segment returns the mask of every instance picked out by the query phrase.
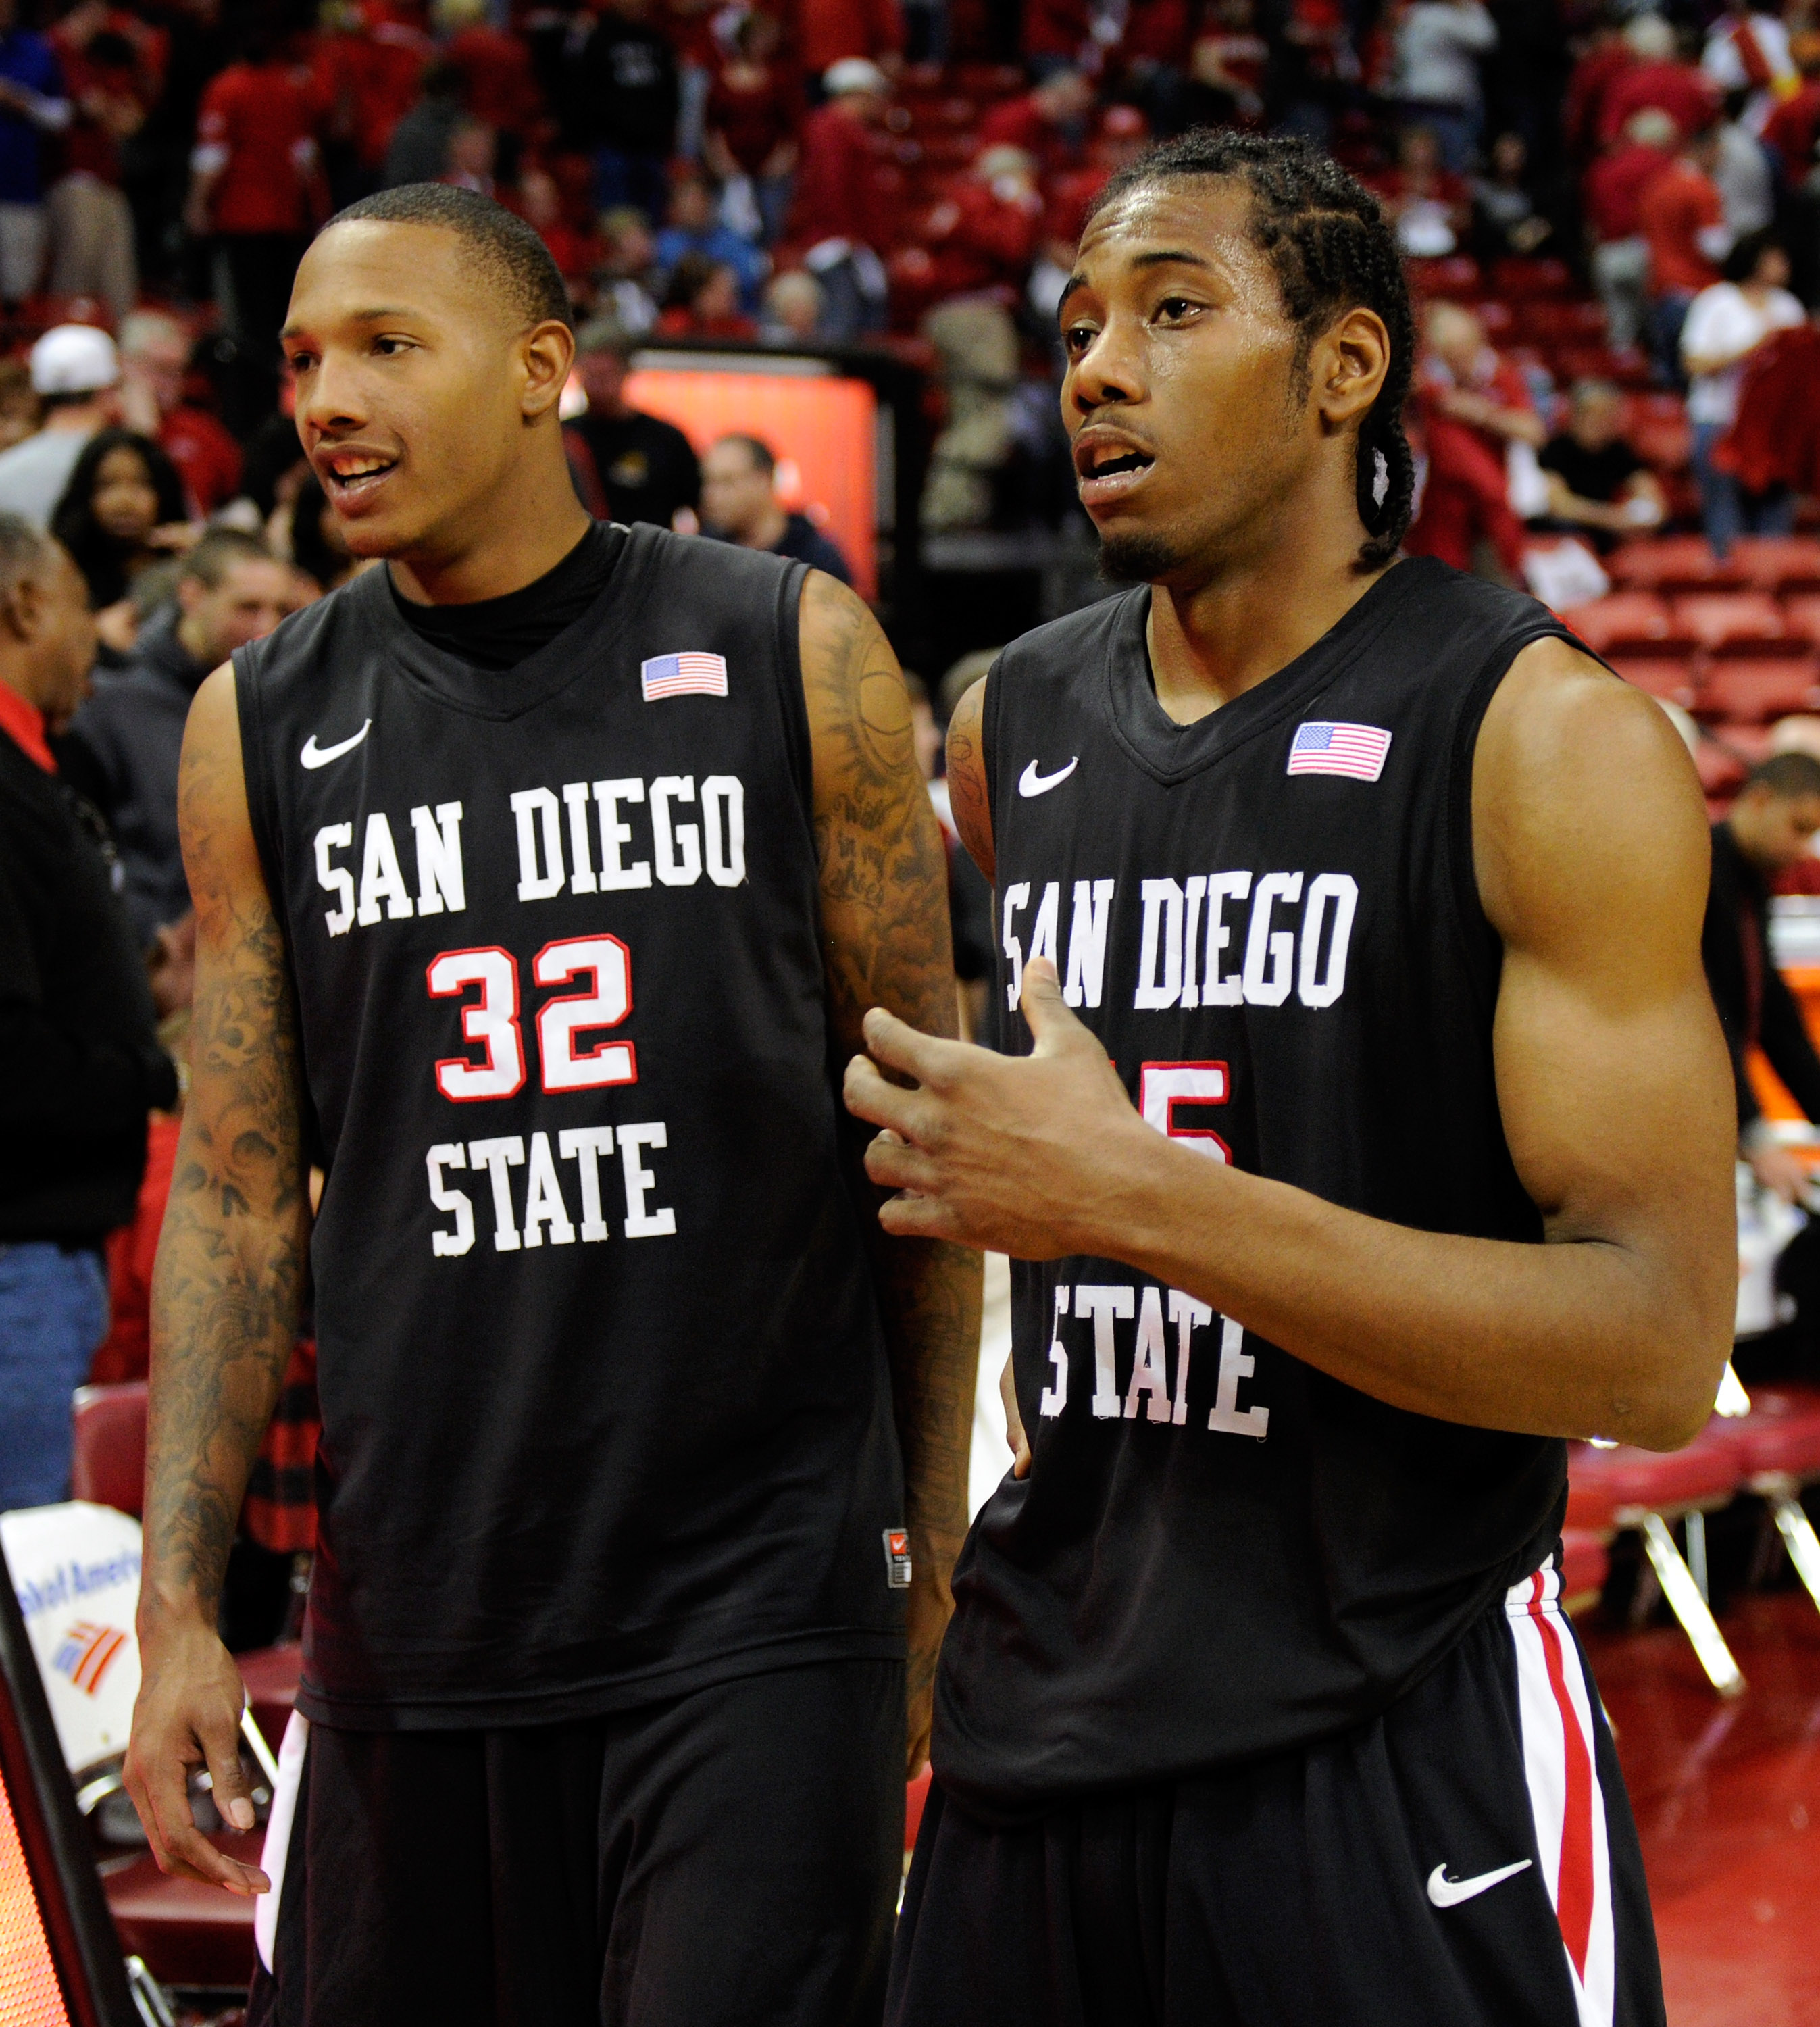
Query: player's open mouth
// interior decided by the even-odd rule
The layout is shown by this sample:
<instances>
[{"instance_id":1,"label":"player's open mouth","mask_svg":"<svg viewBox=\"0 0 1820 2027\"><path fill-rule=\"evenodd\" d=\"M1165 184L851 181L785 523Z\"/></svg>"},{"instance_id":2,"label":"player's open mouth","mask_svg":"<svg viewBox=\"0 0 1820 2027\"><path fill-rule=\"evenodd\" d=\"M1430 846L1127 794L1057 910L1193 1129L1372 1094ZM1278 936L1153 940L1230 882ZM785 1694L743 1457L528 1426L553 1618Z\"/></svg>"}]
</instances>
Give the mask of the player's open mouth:
<instances>
[{"instance_id":1,"label":"player's open mouth","mask_svg":"<svg viewBox=\"0 0 1820 2027\"><path fill-rule=\"evenodd\" d=\"M1153 455L1119 433L1088 430L1076 439L1074 451L1080 498L1090 511L1097 505L1109 504L1139 485L1156 461Z\"/></svg>"},{"instance_id":2,"label":"player's open mouth","mask_svg":"<svg viewBox=\"0 0 1820 2027\"><path fill-rule=\"evenodd\" d=\"M342 449L317 459L316 463L330 497L343 511L356 508L371 499L386 476L396 468L397 460L376 452Z\"/></svg>"}]
</instances>

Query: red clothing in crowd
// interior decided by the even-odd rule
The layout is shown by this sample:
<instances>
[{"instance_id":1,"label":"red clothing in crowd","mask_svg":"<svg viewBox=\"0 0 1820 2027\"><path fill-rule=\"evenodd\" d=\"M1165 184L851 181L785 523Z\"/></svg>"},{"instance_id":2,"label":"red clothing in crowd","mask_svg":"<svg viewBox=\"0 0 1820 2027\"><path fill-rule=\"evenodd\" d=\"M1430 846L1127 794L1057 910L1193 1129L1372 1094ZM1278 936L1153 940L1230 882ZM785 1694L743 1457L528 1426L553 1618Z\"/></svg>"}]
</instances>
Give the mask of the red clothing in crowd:
<instances>
[{"instance_id":1,"label":"red clothing in crowd","mask_svg":"<svg viewBox=\"0 0 1820 2027\"><path fill-rule=\"evenodd\" d=\"M1024 198L1005 199L985 182L969 177L952 198L936 206L928 219L923 236L933 259L939 294L944 297L999 287L1020 289L1035 249L1043 211L1042 199L1032 190Z\"/></svg>"},{"instance_id":2,"label":"red clothing in crowd","mask_svg":"<svg viewBox=\"0 0 1820 2027\"><path fill-rule=\"evenodd\" d=\"M720 9L721 0L666 0L662 28L676 54L678 63L712 72L719 54L713 30L714 18Z\"/></svg>"},{"instance_id":3,"label":"red clothing in crowd","mask_svg":"<svg viewBox=\"0 0 1820 2027\"><path fill-rule=\"evenodd\" d=\"M1815 139L1820 134L1820 79L1809 79L1795 94L1777 105L1770 114L1760 138L1778 157L1785 175L1798 182L1811 164Z\"/></svg>"},{"instance_id":4,"label":"red clothing in crowd","mask_svg":"<svg viewBox=\"0 0 1820 2027\"><path fill-rule=\"evenodd\" d=\"M1570 77L1561 115L1563 137L1571 158L1584 161L1597 152L1606 95L1614 83L1635 61L1622 40L1615 38L1596 45L1575 65Z\"/></svg>"},{"instance_id":5,"label":"red clothing in crowd","mask_svg":"<svg viewBox=\"0 0 1820 2027\"><path fill-rule=\"evenodd\" d=\"M1434 556L1460 570L1472 569L1475 548L1480 540L1490 542L1506 569L1514 575L1519 571L1525 534L1508 504L1506 468L1503 457L1487 449L1482 433L1428 411L1420 429L1427 456L1427 471L1419 510L1402 546L1408 554Z\"/></svg>"},{"instance_id":6,"label":"red clothing in crowd","mask_svg":"<svg viewBox=\"0 0 1820 2027\"><path fill-rule=\"evenodd\" d=\"M325 36L319 44L316 66L319 91L325 104L336 105L362 164L371 170L382 168L396 125L417 100L423 71L437 53L431 38L401 9L393 10L379 0L365 0L365 5L352 10L356 25L349 31Z\"/></svg>"},{"instance_id":7,"label":"red clothing in crowd","mask_svg":"<svg viewBox=\"0 0 1820 2027\"><path fill-rule=\"evenodd\" d=\"M1634 63L1614 80L1603 96L1597 136L1608 146L1621 135L1627 120L1638 111L1656 108L1669 114L1684 137L1700 131L1711 122L1719 109L1718 95L1711 80L1696 67L1674 61Z\"/></svg>"},{"instance_id":8,"label":"red clothing in crowd","mask_svg":"<svg viewBox=\"0 0 1820 2027\"><path fill-rule=\"evenodd\" d=\"M198 511L206 517L236 497L240 489L243 460L238 445L219 419L205 409L186 404L179 406L163 419L159 441L174 462Z\"/></svg>"},{"instance_id":9,"label":"red clothing in crowd","mask_svg":"<svg viewBox=\"0 0 1820 2027\"><path fill-rule=\"evenodd\" d=\"M1462 390L1488 400L1501 411L1533 412L1534 404L1528 384L1519 367L1489 346L1481 354L1471 380ZM1437 398L1460 385L1438 359L1427 355L1419 362L1416 376L1416 391L1425 397L1424 412L1434 422L1445 421L1451 428L1462 430L1496 463L1501 474L1504 469L1506 438L1494 431L1441 415Z\"/></svg>"},{"instance_id":10,"label":"red clothing in crowd","mask_svg":"<svg viewBox=\"0 0 1820 2027\"><path fill-rule=\"evenodd\" d=\"M1045 179L1078 167L1082 159L1082 147L1071 142L1065 131L1043 118L1034 94L1027 92L993 105L980 123L979 141L981 150L999 146L1014 146L1031 156Z\"/></svg>"},{"instance_id":11,"label":"red clothing in crowd","mask_svg":"<svg viewBox=\"0 0 1820 2027\"><path fill-rule=\"evenodd\" d=\"M467 109L474 116L502 133L525 134L541 111L541 100L526 43L521 38L482 23L460 31L444 46L442 60L461 72L467 84Z\"/></svg>"},{"instance_id":12,"label":"red clothing in crowd","mask_svg":"<svg viewBox=\"0 0 1820 2027\"><path fill-rule=\"evenodd\" d=\"M1047 208L1042 229L1044 239L1063 241L1072 246L1080 239L1091 206L1109 179L1112 172L1108 167L1089 166L1050 179L1047 183Z\"/></svg>"},{"instance_id":13,"label":"red clothing in crowd","mask_svg":"<svg viewBox=\"0 0 1820 2027\"><path fill-rule=\"evenodd\" d=\"M323 109L319 92L307 72L288 64L238 62L230 65L210 82L201 100L197 132L200 143L227 150L227 165L215 186L212 223L217 233L301 234L315 222L310 199L316 165L315 135Z\"/></svg>"},{"instance_id":14,"label":"red clothing in crowd","mask_svg":"<svg viewBox=\"0 0 1820 2027\"><path fill-rule=\"evenodd\" d=\"M95 1353L89 1375L89 1384L107 1384L145 1379L149 1370L150 1290L156 1253L171 1187L181 1124L179 1115L153 1113L149 1120L146 1161L132 1223L109 1233L105 1245L110 1286L110 1324L108 1335Z\"/></svg>"},{"instance_id":15,"label":"red clothing in crowd","mask_svg":"<svg viewBox=\"0 0 1820 2027\"><path fill-rule=\"evenodd\" d=\"M896 0L797 0L795 18L796 45L804 72L818 77L835 62L855 56L876 59L882 55L902 54L905 43L904 26Z\"/></svg>"},{"instance_id":16,"label":"red clothing in crowd","mask_svg":"<svg viewBox=\"0 0 1820 2027\"><path fill-rule=\"evenodd\" d=\"M714 76L707 104L704 124L707 131L718 135L733 159L748 175L757 176L777 147L794 137L802 118L801 96L796 79L776 63L757 66L744 62L722 65Z\"/></svg>"},{"instance_id":17,"label":"red clothing in crowd","mask_svg":"<svg viewBox=\"0 0 1820 2027\"><path fill-rule=\"evenodd\" d=\"M655 330L664 336L719 339L729 342L750 342L758 335L755 320L740 313L725 316L703 316L686 305L673 305L660 312Z\"/></svg>"},{"instance_id":18,"label":"red clothing in crowd","mask_svg":"<svg viewBox=\"0 0 1820 2027\"><path fill-rule=\"evenodd\" d=\"M890 173L873 134L844 114L837 104L829 104L810 115L802 129L801 152L788 237L806 248L835 238L853 240L881 253L892 245L897 230L897 203L889 186Z\"/></svg>"},{"instance_id":19,"label":"red clothing in crowd","mask_svg":"<svg viewBox=\"0 0 1820 2027\"><path fill-rule=\"evenodd\" d=\"M165 32L116 9L107 8L79 36L71 34L66 18L48 31L48 38L57 55L76 114L61 138L61 172L85 172L116 186L120 181L119 141L142 125L162 93L168 39ZM130 60L123 63L102 62L93 55L94 42L103 35L116 38L131 50Z\"/></svg>"},{"instance_id":20,"label":"red clothing in crowd","mask_svg":"<svg viewBox=\"0 0 1820 2027\"><path fill-rule=\"evenodd\" d=\"M1060 59L1076 66L1082 65L1093 43L1090 0L1026 0L1023 9L1022 50L1027 61L1034 58Z\"/></svg>"},{"instance_id":21,"label":"red clothing in crowd","mask_svg":"<svg viewBox=\"0 0 1820 2027\"><path fill-rule=\"evenodd\" d=\"M1820 488L1820 331L1803 324L1771 334L1748 356L1740 385L1737 421L1714 455L1715 464L1734 474L1748 491L1762 494L1780 485L1803 495Z\"/></svg>"},{"instance_id":22,"label":"red clothing in crowd","mask_svg":"<svg viewBox=\"0 0 1820 2027\"><path fill-rule=\"evenodd\" d=\"M1723 210L1719 193L1711 180L1689 162L1678 159L1644 189L1637 204L1637 228L1650 244L1650 285L1655 294L1697 292L1720 279L1719 269L1700 248L1698 237L1705 229L1723 223Z\"/></svg>"},{"instance_id":23,"label":"red clothing in crowd","mask_svg":"<svg viewBox=\"0 0 1820 2027\"><path fill-rule=\"evenodd\" d=\"M42 713L7 683L0 681L0 731L11 737L28 757L46 773L56 774L57 766L49 747Z\"/></svg>"},{"instance_id":24,"label":"red clothing in crowd","mask_svg":"<svg viewBox=\"0 0 1820 2027\"><path fill-rule=\"evenodd\" d=\"M1181 70L1187 66L1192 39L1192 17L1188 0L1131 0L1121 47L1122 57L1128 63L1157 63Z\"/></svg>"},{"instance_id":25,"label":"red clothing in crowd","mask_svg":"<svg viewBox=\"0 0 1820 2027\"><path fill-rule=\"evenodd\" d=\"M1672 166L1673 158L1661 150L1641 144L1625 143L1594 161L1586 172L1582 192L1585 213L1597 240L1601 242L1633 237L1638 232L1638 205L1644 190Z\"/></svg>"}]
</instances>

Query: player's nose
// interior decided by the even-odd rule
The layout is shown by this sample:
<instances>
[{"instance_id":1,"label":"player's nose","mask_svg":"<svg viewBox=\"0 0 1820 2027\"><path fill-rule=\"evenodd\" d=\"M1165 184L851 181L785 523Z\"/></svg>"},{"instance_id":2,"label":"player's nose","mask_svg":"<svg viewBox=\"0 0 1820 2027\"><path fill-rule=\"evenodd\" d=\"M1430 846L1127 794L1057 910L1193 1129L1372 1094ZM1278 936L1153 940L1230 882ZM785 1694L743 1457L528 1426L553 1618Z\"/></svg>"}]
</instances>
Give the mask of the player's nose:
<instances>
[{"instance_id":1,"label":"player's nose","mask_svg":"<svg viewBox=\"0 0 1820 2027\"><path fill-rule=\"evenodd\" d=\"M300 430L306 424L319 433L342 433L359 429L371 419L371 404L362 390L363 376L354 363L326 353L305 381L300 382L296 418Z\"/></svg>"},{"instance_id":2,"label":"player's nose","mask_svg":"<svg viewBox=\"0 0 1820 2027\"><path fill-rule=\"evenodd\" d=\"M1141 353L1120 319L1110 319L1070 369L1065 395L1067 403L1084 419L1107 404L1128 404L1141 398L1143 386Z\"/></svg>"}]
</instances>

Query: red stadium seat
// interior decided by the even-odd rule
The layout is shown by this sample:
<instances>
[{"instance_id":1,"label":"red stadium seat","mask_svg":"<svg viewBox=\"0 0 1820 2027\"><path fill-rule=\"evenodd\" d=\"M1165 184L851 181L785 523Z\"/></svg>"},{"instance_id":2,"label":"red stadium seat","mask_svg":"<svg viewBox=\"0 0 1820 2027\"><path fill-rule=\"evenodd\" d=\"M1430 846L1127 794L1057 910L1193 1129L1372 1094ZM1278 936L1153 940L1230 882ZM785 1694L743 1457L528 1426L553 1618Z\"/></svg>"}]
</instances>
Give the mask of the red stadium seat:
<instances>
[{"instance_id":1,"label":"red stadium seat","mask_svg":"<svg viewBox=\"0 0 1820 2027\"><path fill-rule=\"evenodd\" d=\"M1605 567L1614 584L1620 587L1656 589L1666 581L1680 583L1707 583L1725 576L1703 536L1673 536L1622 545L1606 559ZM1731 581L1742 584L1741 573Z\"/></svg>"},{"instance_id":2,"label":"red stadium seat","mask_svg":"<svg viewBox=\"0 0 1820 2027\"><path fill-rule=\"evenodd\" d=\"M1820 644L1820 593L1796 593L1785 595L1782 603L1785 632Z\"/></svg>"},{"instance_id":3,"label":"red stadium seat","mask_svg":"<svg viewBox=\"0 0 1820 2027\"><path fill-rule=\"evenodd\" d=\"M1434 260L1411 260L1408 264L1412 286L1417 294L1426 298L1467 301L1478 296L1482 286L1478 263L1468 256L1456 255Z\"/></svg>"},{"instance_id":4,"label":"red stadium seat","mask_svg":"<svg viewBox=\"0 0 1820 2027\"><path fill-rule=\"evenodd\" d=\"M148 1388L144 1380L79 1388L73 1398L74 1445L72 1472L72 1497L111 1507L138 1519L142 1512Z\"/></svg>"},{"instance_id":5,"label":"red stadium seat","mask_svg":"<svg viewBox=\"0 0 1820 2027\"><path fill-rule=\"evenodd\" d=\"M1519 301L1514 307L1517 326L1530 342L1602 346L1608 325L1604 308L1597 303L1530 297Z\"/></svg>"},{"instance_id":6,"label":"red stadium seat","mask_svg":"<svg viewBox=\"0 0 1820 2027\"><path fill-rule=\"evenodd\" d=\"M1507 257L1494 263L1491 275L1493 293L1508 300L1545 296L1565 297L1572 292L1572 274L1564 262L1554 258Z\"/></svg>"},{"instance_id":7,"label":"red stadium seat","mask_svg":"<svg viewBox=\"0 0 1820 2027\"><path fill-rule=\"evenodd\" d=\"M1652 695L1691 710L1696 697L1696 666L1685 657L1677 655L1656 655L1632 651L1607 656L1615 672L1628 682Z\"/></svg>"},{"instance_id":8,"label":"red stadium seat","mask_svg":"<svg viewBox=\"0 0 1820 2027\"><path fill-rule=\"evenodd\" d=\"M104 1874L103 1885L124 1954L138 1956L161 1984L188 1988L242 1988L249 1982L254 1965L253 1901L201 1883L163 1875L148 1851ZM257 1863L263 1834L256 1831L241 1834L223 1832L216 1839L224 1850L245 1862Z\"/></svg>"},{"instance_id":9,"label":"red stadium seat","mask_svg":"<svg viewBox=\"0 0 1820 2027\"><path fill-rule=\"evenodd\" d=\"M1615 1532L1637 1530L1666 1597L1715 1689L1727 1697L1741 1693L1744 1681L1670 1530L1670 1520L1720 1508L1730 1503L1748 1476L1746 1459L1737 1426L1715 1417L1693 1443L1680 1451L1664 1455L1622 1445L1608 1449L1586 1444L1571 1446L1567 1525L1608 1541Z\"/></svg>"},{"instance_id":10,"label":"red stadium seat","mask_svg":"<svg viewBox=\"0 0 1820 2027\"><path fill-rule=\"evenodd\" d=\"M1706 666L1698 695L1701 714L1757 726L1788 714L1813 711L1820 703L1815 659L1811 649L1797 656L1771 657L1715 655Z\"/></svg>"},{"instance_id":11,"label":"red stadium seat","mask_svg":"<svg viewBox=\"0 0 1820 2027\"><path fill-rule=\"evenodd\" d=\"M1779 604L1764 593L1748 591L1689 593L1677 597L1673 604L1676 629L1711 649L1746 643L1779 642L1785 635L1784 616Z\"/></svg>"},{"instance_id":12,"label":"red stadium seat","mask_svg":"<svg viewBox=\"0 0 1820 2027\"><path fill-rule=\"evenodd\" d=\"M1730 561L1742 570L1752 588L1770 593L1783 593L1796 585L1810 589L1820 587L1820 541L1811 537L1742 537L1733 545Z\"/></svg>"},{"instance_id":13,"label":"red stadium seat","mask_svg":"<svg viewBox=\"0 0 1820 2027\"><path fill-rule=\"evenodd\" d=\"M1704 738L1693 755L1709 808L1715 803L1726 803L1744 782L1750 763L1734 749L1710 737Z\"/></svg>"},{"instance_id":14,"label":"red stadium seat","mask_svg":"<svg viewBox=\"0 0 1820 2027\"><path fill-rule=\"evenodd\" d=\"M1663 643L1684 631L1674 626L1670 606L1654 592L1638 589L1617 593L1586 605L1572 608L1561 616L1567 625L1594 652L1603 653L1615 643Z\"/></svg>"},{"instance_id":15,"label":"red stadium seat","mask_svg":"<svg viewBox=\"0 0 1820 2027\"><path fill-rule=\"evenodd\" d=\"M1789 1383L1752 1389L1750 1413L1738 1425L1750 1490L1765 1500L1797 1572L1817 1605L1820 1605L1820 1541L1800 1501L1803 1487L1820 1479L1820 1387Z\"/></svg>"},{"instance_id":16,"label":"red stadium seat","mask_svg":"<svg viewBox=\"0 0 1820 2027\"><path fill-rule=\"evenodd\" d=\"M1585 1610L1597 1603L1602 1592L1610 1564L1608 1539L1598 1533L1575 1529L1565 1529L1562 1538L1560 1593L1564 1607L1571 1612Z\"/></svg>"},{"instance_id":17,"label":"red stadium seat","mask_svg":"<svg viewBox=\"0 0 1820 2027\"><path fill-rule=\"evenodd\" d=\"M1475 306L1475 312L1487 337L1501 342L1512 334L1515 316L1509 305L1494 300L1487 300Z\"/></svg>"}]
</instances>

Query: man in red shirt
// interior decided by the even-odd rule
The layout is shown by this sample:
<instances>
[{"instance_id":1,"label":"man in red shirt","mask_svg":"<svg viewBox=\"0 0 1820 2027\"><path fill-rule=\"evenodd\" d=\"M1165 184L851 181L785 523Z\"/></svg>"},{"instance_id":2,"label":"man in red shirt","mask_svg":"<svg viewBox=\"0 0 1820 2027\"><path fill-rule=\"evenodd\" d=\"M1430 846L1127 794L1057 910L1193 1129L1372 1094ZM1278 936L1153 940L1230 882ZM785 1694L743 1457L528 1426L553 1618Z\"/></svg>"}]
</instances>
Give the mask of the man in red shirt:
<instances>
[{"instance_id":1,"label":"man in red shirt","mask_svg":"<svg viewBox=\"0 0 1820 2027\"><path fill-rule=\"evenodd\" d=\"M1036 246L1045 207L1036 187L1031 157L1013 147L999 146L984 150L953 196L936 206L925 223L925 234L934 260L940 297L994 290L1009 303L1020 292Z\"/></svg>"},{"instance_id":2,"label":"man in red shirt","mask_svg":"<svg viewBox=\"0 0 1820 2027\"><path fill-rule=\"evenodd\" d=\"M317 138L324 109L318 89L294 42L256 24L246 35L243 55L212 79L201 99L185 223L193 235L214 240L216 292L224 325L240 352L236 419L250 426L271 408L277 382L277 343L298 260L327 208Z\"/></svg>"},{"instance_id":3,"label":"man in red shirt","mask_svg":"<svg viewBox=\"0 0 1820 2027\"><path fill-rule=\"evenodd\" d=\"M1705 127L1719 112L1718 94L1711 79L1696 66L1680 60L1673 29L1656 13L1639 15L1625 30L1625 41L1634 60L1612 82L1603 95L1600 109L1599 138L1605 146L1619 138L1634 114L1648 107L1666 111L1684 135Z\"/></svg>"},{"instance_id":4,"label":"man in red shirt","mask_svg":"<svg viewBox=\"0 0 1820 2027\"><path fill-rule=\"evenodd\" d=\"M1725 226L1722 198L1711 175L1718 160L1719 136L1715 127L1691 137L1668 168L1648 184L1637 201L1637 225L1648 246L1653 332L1658 362L1668 378L1679 386L1684 380L1680 356L1680 330L1695 295L1721 279L1718 262L1729 249L1730 235Z\"/></svg>"},{"instance_id":5,"label":"man in red shirt","mask_svg":"<svg viewBox=\"0 0 1820 2027\"><path fill-rule=\"evenodd\" d=\"M1095 94L1091 83L1077 71L1061 68L1028 91L999 103L988 112L978 128L981 147L1010 146L1032 157L1043 180L1080 168Z\"/></svg>"},{"instance_id":6,"label":"man in red shirt","mask_svg":"<svg viewBox=\"0 0 1820 2027\"><path fill-rule=\"evenodd\" d=\"M1647 108L1632 116L1619 143L1591 164L1583 183L1583 210L1593 242L1590 261L1593 281L1608 316L1608 342L1615 351L1635 347L1647 330L1650 259L1648 244L1641 232L1637 210L1643 193L1670 168L1679 136L1670 117L1658 108Z\"/></svg>"},{"instance_id":7,"label":"man in red shirt","mask_svg":"<svg viewBox=\"0 0 1820 2027\"><path fill-rule=\"evenodd\" d=\"M877 137L892 87L882 71L866 59L855 57L832 65L822 76L828 102L809 117L803 127L801 157L788 237L805 249L804 263L824 290L823 330L834 342L850 342L884 326L887 285L881 257L896 235L896 206L888 188Z\"/></svg>"}]
</instances>

